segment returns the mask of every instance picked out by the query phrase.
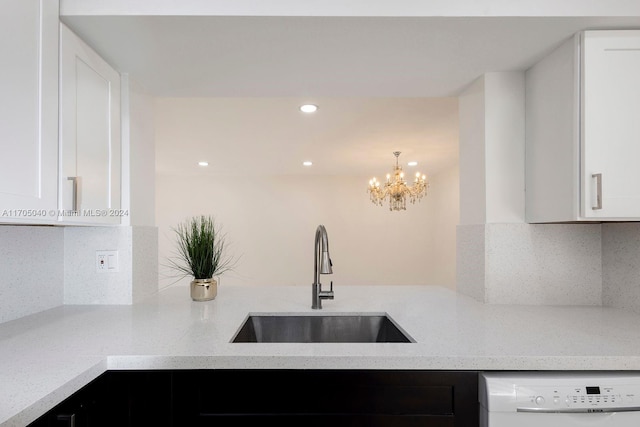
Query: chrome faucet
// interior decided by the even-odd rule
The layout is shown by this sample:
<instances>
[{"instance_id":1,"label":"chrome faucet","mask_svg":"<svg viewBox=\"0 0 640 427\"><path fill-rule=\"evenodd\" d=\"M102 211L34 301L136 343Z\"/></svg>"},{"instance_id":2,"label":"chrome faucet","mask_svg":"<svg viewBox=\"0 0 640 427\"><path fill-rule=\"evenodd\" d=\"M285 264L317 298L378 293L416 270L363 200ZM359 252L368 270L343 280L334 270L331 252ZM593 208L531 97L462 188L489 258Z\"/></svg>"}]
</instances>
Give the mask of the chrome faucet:
<instances>
[{"instance_id":1,"label":"chrome faucet","mask_svg":"<svg viewBox=\"0 0 640 427\"><path fill-rule=\"evenodd\" d=\"M329 291L322 291L322 286L320 282L320 274L332 274L332 264L329 253L328 236L325 228L323 225L319 225L316 231L315 238L314 282L312 288L312 309L322 309L322 299L333 299L334 297L332 280Z\"/></svg>"}]
</instances>

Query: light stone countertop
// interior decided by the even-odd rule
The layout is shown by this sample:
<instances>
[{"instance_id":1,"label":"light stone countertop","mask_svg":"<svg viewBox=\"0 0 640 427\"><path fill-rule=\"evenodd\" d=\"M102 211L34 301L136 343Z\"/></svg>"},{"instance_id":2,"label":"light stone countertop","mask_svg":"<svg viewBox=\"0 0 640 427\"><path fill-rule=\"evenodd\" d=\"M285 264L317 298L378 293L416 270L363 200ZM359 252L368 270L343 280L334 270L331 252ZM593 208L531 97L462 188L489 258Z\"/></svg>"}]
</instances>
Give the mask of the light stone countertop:
<instances>
[{"instance_id":1,"label":"light stone countertop","mask_svg":"<svg viewBox=\"0 0 640 427\"><path fill-rule=\"evenodd\" d=\"M576 306L537 306L485 305L444 288L421 286L335 286L335 299L323 301L323 313L387 312L417 343L300 344L252 343L229 343L249 313L270 312L303 313L312 311L310 286L220 286L216 300L206 302L191 302L187 286L173 286L142 302L131 306L62 306L0 325L0 426L25 426L107 369L174 369L261 368L494 370L640 370L640 315L611 308Z\"/></svg>"}]
</instances>

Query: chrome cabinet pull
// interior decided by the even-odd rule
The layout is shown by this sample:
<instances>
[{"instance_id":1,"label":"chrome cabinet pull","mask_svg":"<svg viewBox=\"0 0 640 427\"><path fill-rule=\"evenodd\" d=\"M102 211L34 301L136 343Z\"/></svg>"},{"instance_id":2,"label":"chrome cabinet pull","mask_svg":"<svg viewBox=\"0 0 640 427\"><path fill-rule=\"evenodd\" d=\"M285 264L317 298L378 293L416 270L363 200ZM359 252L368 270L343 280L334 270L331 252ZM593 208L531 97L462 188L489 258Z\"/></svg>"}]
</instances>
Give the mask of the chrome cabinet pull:
<instances>
[{"instance_id":1,"label":"chrome cabinet pull","mask_svg":"<svg viewBox=\"0 0 640 427\"><path fill-rule=\"evenodd\" d=\"M600 173L596 174L592 174L592 178L596 178L596 206L592 206L592 210L601 210L602 208L602 175L603 174Z\"/></svg>"},{"instance_id":2,"label":"chrome cabinet pull","mask_svg":"<svg viewBox=\"0 0 640 427\"><path fill-rule=\"evenodd\" d=\"M64 425L70 427L75 427L76 425L76 419L75 414L61 414L56 416L56 421L63 422L64 424L58 423L55 425Z\"/></svg>"},{"instance_id":3,"label":"chrome cabinet pull","mask_svg":"<svg viewBox=\"0 0 640 427\"><path fill-rule=\"evenodd\" d=\"M79 207L79 190L80 178L79 176L76 176L72 177L67 177L67 181L68 180L72 181L73 185L72 202L72 210L74 211L78 211Z\"/></svg>"}]
</instances>

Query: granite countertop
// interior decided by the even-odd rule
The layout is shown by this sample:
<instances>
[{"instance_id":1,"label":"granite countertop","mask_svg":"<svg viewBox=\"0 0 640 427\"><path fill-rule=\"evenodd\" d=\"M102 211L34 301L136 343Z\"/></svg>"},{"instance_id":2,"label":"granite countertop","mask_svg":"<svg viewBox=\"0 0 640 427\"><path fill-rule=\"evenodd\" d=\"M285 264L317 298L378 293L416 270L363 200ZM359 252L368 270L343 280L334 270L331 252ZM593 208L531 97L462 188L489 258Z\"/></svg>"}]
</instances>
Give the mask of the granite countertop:
<instances>
[{"instance_id":1,"label":"granite countertop","mask_svg":"<svg viewBox=\"0 0 640 427\"><path fill-rule=\"evenodd\" d=\"M311 311L311 286L221 286L215 301L191 302L187 286L173 286L142 302L131 306L62 306L0 325L0 426L21 426L29 423L107 369L172 369L261 368L499 370L640 370L640 315L606 307L485 305L444 288L421 286L337 286L334 299L323 302L323 313L386 312L414 339L415 343L302 344L286 343L230 343L232 338L249 313L270 312L302 313Z\"/></svg>"}]
</instances>

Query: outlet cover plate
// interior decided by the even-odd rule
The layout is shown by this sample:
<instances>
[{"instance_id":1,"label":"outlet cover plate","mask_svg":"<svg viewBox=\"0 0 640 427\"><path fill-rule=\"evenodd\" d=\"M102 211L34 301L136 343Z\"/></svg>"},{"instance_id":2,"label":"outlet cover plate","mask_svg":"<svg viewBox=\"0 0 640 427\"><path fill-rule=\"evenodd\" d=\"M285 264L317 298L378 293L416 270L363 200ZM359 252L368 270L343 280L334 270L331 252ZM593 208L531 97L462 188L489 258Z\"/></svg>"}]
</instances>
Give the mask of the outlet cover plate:
<instances>
[{"instance_id":1,"label":"outlet cover plate","mask_svg":"<svg viewBox=\"0 0 640 427\"><path fill-rule=\"evenodd\" d=\"M119 271L118 252L117 250L96 250L96 271L99 273L106 273L117 272Z\"/></svg>"}]
</instances>

